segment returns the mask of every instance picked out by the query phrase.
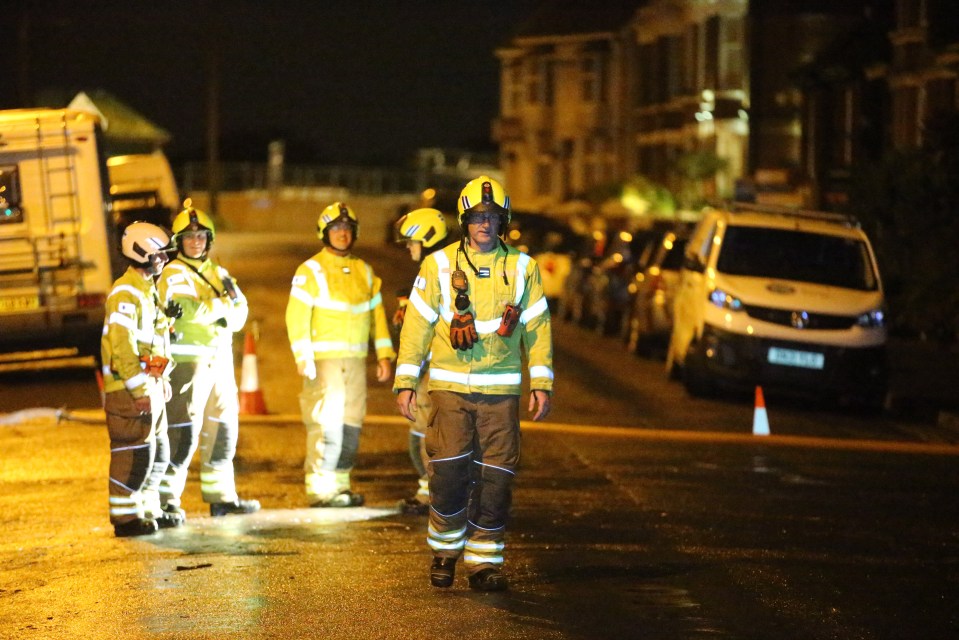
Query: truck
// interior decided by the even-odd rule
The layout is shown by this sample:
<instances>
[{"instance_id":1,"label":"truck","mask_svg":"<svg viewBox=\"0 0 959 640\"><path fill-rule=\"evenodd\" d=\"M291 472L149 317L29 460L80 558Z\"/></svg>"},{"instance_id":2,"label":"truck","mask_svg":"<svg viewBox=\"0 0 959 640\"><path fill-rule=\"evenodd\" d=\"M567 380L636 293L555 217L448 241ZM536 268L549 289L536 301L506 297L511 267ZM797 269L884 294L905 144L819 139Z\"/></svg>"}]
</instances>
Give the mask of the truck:
<instances>
[{"instance_id":1,"label":"truck","mask_svg":"<svg viewBox=\"0 0 959 640\"><path fill-rule=\"evenodd\" d=\"M34 351L98 357L106 297L114 280L127 268L119 250L119 238L125 225L135 220L148 220L168 227L177 205L177 192L166 160L159 151L140 159L116 160L106 157L99 117L93 113L69 109L17 109L0 111L0 359L9 360ZM135 166L154 177L138 181Z\"/></svg>"}]
</instances>

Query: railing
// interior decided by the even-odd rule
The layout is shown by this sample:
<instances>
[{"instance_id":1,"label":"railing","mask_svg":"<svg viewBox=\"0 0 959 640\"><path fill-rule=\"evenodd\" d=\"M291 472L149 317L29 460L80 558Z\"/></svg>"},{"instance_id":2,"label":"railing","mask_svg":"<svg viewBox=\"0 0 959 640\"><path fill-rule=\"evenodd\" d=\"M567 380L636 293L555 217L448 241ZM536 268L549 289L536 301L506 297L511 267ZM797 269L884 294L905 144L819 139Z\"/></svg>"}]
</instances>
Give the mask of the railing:
<instances>
[{"instance_id":1,"label":"railing","mask_svg":"<svg viewBox=\"0 0 959 640\"><path fill-rule=\"evenodd\" d=\"M410 169L314 165L287 165L283 167L282 176L276 176L267 163L238 163L225 162L219 164L219 189L226 191L263 190L284 187L327 187L344 188L355 194L376 195L419 192L431 185L431 172ZM201 162L191 162L183 165L176 171L178 184L184 193L208 190L208 164Z\"/></svg>"}]
</instances>

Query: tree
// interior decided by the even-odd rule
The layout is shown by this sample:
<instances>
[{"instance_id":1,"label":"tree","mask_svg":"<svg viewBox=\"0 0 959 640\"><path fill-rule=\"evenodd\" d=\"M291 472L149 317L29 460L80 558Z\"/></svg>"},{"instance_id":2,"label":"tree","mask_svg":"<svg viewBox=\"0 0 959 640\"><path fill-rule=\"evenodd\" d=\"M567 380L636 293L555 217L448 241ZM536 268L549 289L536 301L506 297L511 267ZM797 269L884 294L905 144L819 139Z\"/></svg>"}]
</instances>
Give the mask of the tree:
<instances>
[{"instance_id":1,"label":"tree","mask_svg":"<svg viewBox=\"0 0 959 640\"><path fill-rule=\"evenodd\" d=\"M874 244L884 277L893 330L921 335L947 343L955 342L959 328L959 111L939 114L925 123L926 145L913 151L890 152L879 162L860 167L852 176L850 207L863 223Z\"/></svg>"}]
</instances>

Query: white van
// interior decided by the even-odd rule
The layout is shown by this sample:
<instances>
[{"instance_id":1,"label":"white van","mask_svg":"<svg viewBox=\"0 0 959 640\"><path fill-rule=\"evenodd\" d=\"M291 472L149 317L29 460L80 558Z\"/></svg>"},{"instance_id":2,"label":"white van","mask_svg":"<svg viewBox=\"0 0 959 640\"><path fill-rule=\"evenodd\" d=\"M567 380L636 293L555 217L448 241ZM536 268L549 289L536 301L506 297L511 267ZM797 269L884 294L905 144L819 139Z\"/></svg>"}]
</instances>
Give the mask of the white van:
<instances>
[{"instance_id":1,"label":"white van","mask_svg":"<svg viewBox=\"0 0 959 640\"><path fill-rule=\"evenodd\" d=\"M880 275L870 242L855 219L842 215L745 205L707 211L688 242L674 308L674 322L667 353L667 372L681 374L692 395L706 395L721 387L750 388L755 385L847 399L875 407L884 401L887 381L885 303Z\"/></svg>"},{"instance_id":2,"label":"white van","mask_svg":"<svg viewBox=\"0 0 959 640\"><path fill-rule=\"evenodd\" d=\"M94 113L68 109L19 109L0 111L0 355L63 349L98 357L106 298L114 279L127 267L120 255L118 237L123 226L134 219L147 219L168 227L178 199L169 166L161 153L119 157L109 168L102 152L100 120ZM117 179L111 186L110 175Z\"/></svg>"}]
</instances>

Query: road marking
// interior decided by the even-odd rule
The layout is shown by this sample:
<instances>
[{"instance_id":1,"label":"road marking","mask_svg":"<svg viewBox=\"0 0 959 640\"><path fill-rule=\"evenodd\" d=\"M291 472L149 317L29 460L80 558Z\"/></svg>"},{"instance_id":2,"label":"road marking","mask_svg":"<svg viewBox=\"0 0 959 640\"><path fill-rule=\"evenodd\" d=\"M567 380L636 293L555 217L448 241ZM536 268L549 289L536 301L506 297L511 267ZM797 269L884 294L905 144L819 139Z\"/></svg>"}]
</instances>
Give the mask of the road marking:
<instances>
[{"instance_id":1,"label":"road marking","mask_svg":"<svg viewBox=\"0 0 959 640\"><path fill-rule=\"evenodd\" d=\"M579 436L620 438L668 441L815 448L839 450L885 452L893 453L959 456L959 445L952 444L829 438L784 435L754 436L750 433L735 433L708 431L690 431L638 428L597 425L579 425L560 423L521 421L521 428L526 431L552 432ZM241 424L282 424L301 423L300 414L273 414L269 415L239 416ZM364 422L369 425L394 425L406 427L409 423L403 416L381 415L367 415ZM65 422L75 418L80 422L103 421L103 410L70 411L62 417Z\"/></svg>"}]
</instances>

